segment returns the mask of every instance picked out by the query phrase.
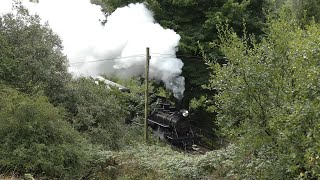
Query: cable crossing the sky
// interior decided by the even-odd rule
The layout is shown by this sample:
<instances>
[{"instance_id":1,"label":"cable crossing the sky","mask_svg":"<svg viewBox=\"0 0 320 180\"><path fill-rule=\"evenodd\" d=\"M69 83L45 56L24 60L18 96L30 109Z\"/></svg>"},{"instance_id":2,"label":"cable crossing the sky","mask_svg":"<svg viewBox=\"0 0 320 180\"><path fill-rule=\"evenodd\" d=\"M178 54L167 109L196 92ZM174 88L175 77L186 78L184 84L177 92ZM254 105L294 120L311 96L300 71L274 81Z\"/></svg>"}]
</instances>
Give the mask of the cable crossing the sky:
<instances>
[{"instance_id":1,"label":"cable crossing the sky","mask_svg":"<svg viewBox=\"0 0 320 180\"><path fill-rule=\"evenodd\" d=\"M84 60L82 61L71 63L69 64L71 65L84 64L88 63L92 63L108 61L112 61L126 59L140 57L145 57L145 54L139 54L135 55L122 57L109 58L97 60L87 61ZM153 57L170 58L177 58L181 57L190 58L196 58L194 59L184 59L183 61L187 60L192 61L204 62L202 57L196 56L181 55L169 54L155 53L151 53L152 58Z\"/></svg>"}]
</instances>

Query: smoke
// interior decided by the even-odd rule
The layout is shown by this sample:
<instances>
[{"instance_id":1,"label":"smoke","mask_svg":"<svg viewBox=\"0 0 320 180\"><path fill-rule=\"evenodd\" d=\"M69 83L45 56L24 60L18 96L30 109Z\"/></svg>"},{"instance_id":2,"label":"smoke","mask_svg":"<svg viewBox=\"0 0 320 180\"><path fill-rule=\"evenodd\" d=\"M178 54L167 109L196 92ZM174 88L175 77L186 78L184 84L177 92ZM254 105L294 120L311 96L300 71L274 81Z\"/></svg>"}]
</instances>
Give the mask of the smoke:
<instances>
[{"instance_id":1,"label":"smoke","mask_svg":"<svg viewBox=\"0 0 320 180\"><path fill-rule=\"evenodd\" d=\"M176 98L181 99L184 92L184 77L180 76L183 65L182 61L175 56L180 37L177 33L169 29L165 29L155 22L152 12L146 8L145 4L131 4L125 7L119 8L106 18L101 11L101 7L90 3L90 0L39 0L39 3L32 3L27 0L23 0L23 5L28 8L32 14L37 14L42 18L43 23L48 22L50 26L63 40L64 52L68 57L70 65L69 70L76 76L97 76L103 74L114 74L123 77L129 77L143 75L145 69L146 47L150 47L151 56L150 65L150 77L158 81L164 82L165 86L174 93ZM13 0L1 0L0 7L7 7L5 8L0 8L0 12L6 12L8 8L8 3ZM102 24L105 20L105 25Z\"/></svg>"},{"instance_id":2,"label":"smoke","mask_svg":"<svg viewBox=\"0 0 320 180\"><path fill-rule=\"evenodd\" d=\"M0 3L0 16L2 16L4 14L8 13L12 11L12 1L8 0L4 0L4 1L2 0Z\"/></svg>"}]
</instances>

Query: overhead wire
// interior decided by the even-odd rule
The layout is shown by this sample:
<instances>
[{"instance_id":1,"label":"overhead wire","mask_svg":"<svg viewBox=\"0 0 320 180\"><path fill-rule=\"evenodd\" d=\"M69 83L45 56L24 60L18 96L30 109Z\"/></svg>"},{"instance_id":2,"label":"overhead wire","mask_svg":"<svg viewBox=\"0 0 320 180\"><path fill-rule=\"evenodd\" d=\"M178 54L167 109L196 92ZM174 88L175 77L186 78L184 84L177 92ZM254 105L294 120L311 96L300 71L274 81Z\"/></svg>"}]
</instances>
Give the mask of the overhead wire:
<instances>
[{"instance_id":1,"label":"overhead wire","mask_svg":"<svg viewBox=\"0 0 320 180\"><path fill-rule=\"evenodd\" d=\"M142 57L146 56L143 54L139 54L141 55L135 55L123 57L120 57L110 58L97 60L87 61L84 60L72 63L69 64L71 65L77 64L88 63L100 62L107 61L113 61L119 59L126 59L136 57Z\"/></svg>"},{"instance_id":2,"label":"overhead wire","mask_svg":"<svg viewBox=\"0 0 320 180\"><path fill-rule=\"evenodd\" d=\"M197 58L203 60L203 57L199 56L184 55L181 55L177 54L179 55L174 54L170 54L158 53L151 53L152 56L152 54L159 55L170 55L175 57L179 57L192 58Z\"/></svg>"},{"instance_id":3,"label":"overhead wire","mask_svg":"<svg viewBox=\"0 0 320 180\"><path fill-rule=\"evenodd\" d=\"M188 61L193 61L204 62L202 57L197 56L181 55L172 54L156 53L151 53L150 55L153 57L173 58L185 57L186 58L194 58L192 59L184 59L181 61L190 60ZM71 65L75 65L79 64L92 63L108 61L111 61L125 59L139 57L143 57L146 55L144 54L139 54L135 55L122 57L109 58L96 60L88 61L84 60L72 63L69 64Z\"/></svg>"}]
</instances>

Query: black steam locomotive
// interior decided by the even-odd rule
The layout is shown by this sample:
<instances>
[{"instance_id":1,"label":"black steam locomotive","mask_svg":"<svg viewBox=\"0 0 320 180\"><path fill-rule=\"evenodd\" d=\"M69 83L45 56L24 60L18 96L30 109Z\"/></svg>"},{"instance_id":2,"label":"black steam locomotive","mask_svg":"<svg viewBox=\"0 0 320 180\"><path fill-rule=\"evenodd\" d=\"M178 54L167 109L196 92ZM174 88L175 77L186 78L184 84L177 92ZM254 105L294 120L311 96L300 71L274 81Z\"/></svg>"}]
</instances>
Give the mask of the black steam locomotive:
<instances>
[{"instance_id":1,"label":"black steam locomotive","mask_svg":"<svg viewBox=\"0 0 320 180\"><path fill-rule=\"evenodd\" d=\"M157 100L149 116L148 120L148 124L153 130L156 137L160 139L164 139L173 145L187 149L192 148L192 145L198 144L200 139L194 132L188 118L189 113L186 109L178 110L164 97L157 96Z\"/></svg>"},{"instance_id":2,"label":"black steam locomotive","mask_svg":"<svg viewBox=\"0 0 320 180\"><path fill-rule=\"evenodd\" d=\"M149 127L153 128L154 134L157 138L166 140L173 145L187 149L192 148L192 145L200 143L200 137L196 135L191 126L190 121L188 118L189 113L186 109L179 110L169 101L165 97L159 96L153 96L151 103L151 111L149 112L148 123ZM121 85L108 80L102 77L97 77L95 83L99 84L100 80L106 84L106 87L110 89L110 86L118 88L121 91L130 93L130 89L127 88ZM127 123L131 123L135 116L135 112L131 111L125 121Z\"/></svg>"}]
</instances>

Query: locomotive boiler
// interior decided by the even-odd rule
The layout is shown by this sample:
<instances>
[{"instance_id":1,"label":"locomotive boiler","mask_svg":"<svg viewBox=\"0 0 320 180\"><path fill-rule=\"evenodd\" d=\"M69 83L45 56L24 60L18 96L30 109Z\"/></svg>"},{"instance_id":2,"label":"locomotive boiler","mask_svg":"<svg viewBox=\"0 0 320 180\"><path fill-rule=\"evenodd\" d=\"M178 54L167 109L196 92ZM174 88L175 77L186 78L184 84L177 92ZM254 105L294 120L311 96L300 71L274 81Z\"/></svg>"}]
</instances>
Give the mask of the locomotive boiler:
<instances>
[{"instance_id":1,"label":"locomotive boiler","mask_svg":"<svg viewBox=\"0 0 320 180\"><path fill-rule=\"evenodd\" d=\"M160 139L164 139L173 145L185 148L186 149L191 148L193 144L198 143L199 137L193 132L188 115L189 115L188 111L184 109L178 110L168 101L162 97L158 97L155 106L152 110L148 119L148 124L153 130L156 137Z\"/></svg>"}]
</instances>

